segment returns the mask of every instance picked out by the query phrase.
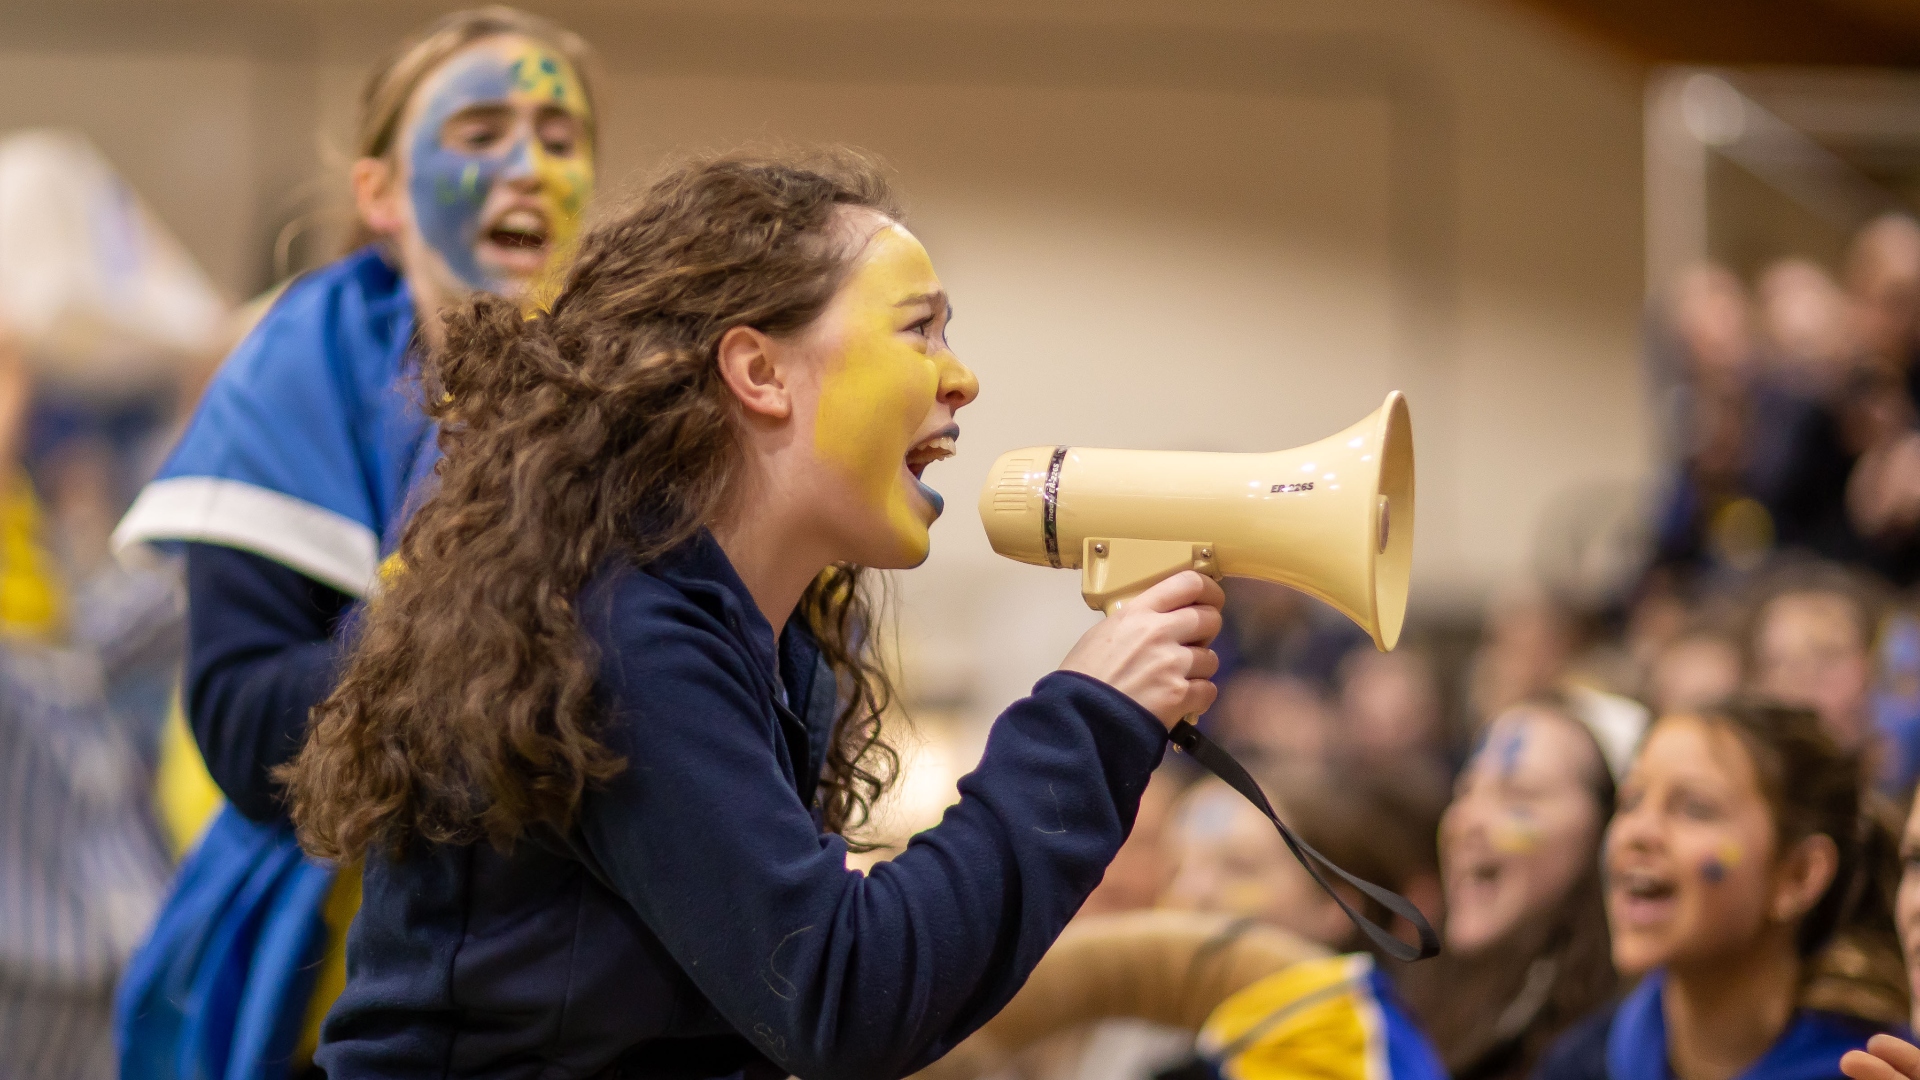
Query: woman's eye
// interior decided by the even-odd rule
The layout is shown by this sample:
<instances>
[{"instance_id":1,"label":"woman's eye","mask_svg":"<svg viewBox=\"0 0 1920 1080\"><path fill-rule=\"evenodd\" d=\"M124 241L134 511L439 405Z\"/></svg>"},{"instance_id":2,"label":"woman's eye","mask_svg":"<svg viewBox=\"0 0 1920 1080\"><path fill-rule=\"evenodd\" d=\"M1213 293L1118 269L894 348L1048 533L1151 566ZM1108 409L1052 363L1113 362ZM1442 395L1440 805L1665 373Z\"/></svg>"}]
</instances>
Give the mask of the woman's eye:
<instances>
[{"instance_id":1,"label":"woman's eye","mask_svg":"<svg viewBox=\"0 0 1920 1080\"><path fill-rule=\"evenodd\" d=\"M545 151L554 157L571 157L576 153L579 143L578 123L569 115L552 115L541 119L537 129L537 135Z\"/></svg>"},{"instance_id":2,"label":"woman's eye","mask_svg":"<svg viewBox=\"0 0 1920 1080\"><path fill-rule=\"evenodd\" d=\"M909 325L908 331L921 336L928 336L931 331L931 327L934 321L934 316L930 315Z\"/></svg>"},{"instance_id":3,"label":"woman's eye","mask_svg":"<svg viewBox=\"0 0 1920 1080\"><path fill-rule=\"evenodd\" d=\"M446 141L452 148L473 153L485 152L499 139L500 132L490 125L480 124L459 126L451 131Z\"/></svg>"},{"instance_id":4,"label":"woman's eye","mask_svg":"<svg viewBox=\"0 0 1920 1080\"><path fill-rule=\"evenodd\" d=\"M1679 801L1678 810L1682 815L1692 820L1707 821L1716 820L1719 816L1719 808L1714 804L1705 800L1696 798L1683 798Z\"/></svg>"}]
</instances>

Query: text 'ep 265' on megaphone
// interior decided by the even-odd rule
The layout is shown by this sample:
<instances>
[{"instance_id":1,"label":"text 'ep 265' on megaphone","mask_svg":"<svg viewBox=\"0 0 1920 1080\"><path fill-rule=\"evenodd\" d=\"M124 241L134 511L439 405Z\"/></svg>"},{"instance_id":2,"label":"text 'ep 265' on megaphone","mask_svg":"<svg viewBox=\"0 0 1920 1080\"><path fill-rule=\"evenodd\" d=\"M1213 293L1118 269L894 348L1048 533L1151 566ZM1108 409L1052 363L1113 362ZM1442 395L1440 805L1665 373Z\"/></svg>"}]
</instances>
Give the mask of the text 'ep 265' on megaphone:
<instances>
[{"instance_id":1,"label":"text 'ep 265' on megaphone","mask_svg":"<svg viewBox=\"0 0 1920 1080\"><path fill-rule=\"evenodd\" d=\"M1392 649L1400 636L1407 602L1414 516L1414 462L1408 409L1402 394L1393 391L1374 413L1336 435L1302 447L1265 454L1167 452L1044 446L1010 451L996 460L980 498L980 513L994 551L1022 562L1082 571L1082 594L1090 606L1111 614L1131 598L1169 576L1191 568L1215 577L1243 576L1281 583L1324 600L1365 629L1380 650ZM1402 895L1350 874L1316 851L1283 822L1254 778L1233 756L1203 735L1189 716L1169 729L1169 741L1244 796L1272 822L1291 851L1362 932L1386 954L1407 962L1438 953L1439 941L1428 919ZM1412 927L1418 942L1406 942L1350 904L1328 877L1340 880Z\"/></svg>"},{"instance_id":2,"label":"text 'ep 265' on megaphone","mask_svg":"<svg viewBox=\"0 0 1920 1080\"><path fill-rule=\"evenodd\" d=\"M1408 594L1414 518L1414 462L1409 414L1403 395L1396 391L1375 412L1340 433L1302 447L1263 454L1172 452L1044 446L1009 451L995 462L980 498L980 513L993 549L1020 562L1082 571L1082 593L1091 607L1111 613L1127 600L1176 572L1192 569L1217 577L1240 576L1277 582L1315 596L1342 612L1370 634L1379 649L1393 649L1401 632Z\"/></svg>"}]
</instances>

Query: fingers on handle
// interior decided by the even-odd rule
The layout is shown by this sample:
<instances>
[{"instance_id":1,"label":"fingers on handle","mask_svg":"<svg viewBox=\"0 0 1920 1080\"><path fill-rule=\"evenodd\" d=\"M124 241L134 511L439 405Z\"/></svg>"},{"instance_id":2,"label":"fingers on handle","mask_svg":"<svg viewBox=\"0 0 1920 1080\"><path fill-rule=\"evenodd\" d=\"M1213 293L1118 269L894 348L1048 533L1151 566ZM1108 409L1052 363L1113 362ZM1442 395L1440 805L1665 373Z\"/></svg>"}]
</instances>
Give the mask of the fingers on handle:
<instances>
[{"instance_id":1,"label":"fingers on handle","mask_svg":"<svg viewBox=\"0 0 1920 1080\"><path fill-rule=\"evenodd\" d=\"M1135 603L1155 611L1167 613L1192 605L1217 608L1225 602L1224 592L1217 581L1195 571L1188 570L1173 575L1141 593Z\"/></svg>"},{"instance_id":2,"label":"fingers on handle","mask_svg":"<svg viewBox=\"0 0 1920 1080\"><path fill-rule=\"evenodd\" d=\"M1218 691L1212 682L1202 679L1191 679L1188 683L1187 691L1180 710L1181 716L1191 716L1203 713L1210 709L1216 700Z\"/></svg>"},{"instance_id":3,"label":"fingers on handle","mask_svg":"<svg viewBox=\"0 0 1920 1080\"><path fill-rule=\"evenodd\" d=\"M1188 674L1188 679L1210 679L1219 671L1219 658L1210 648L1189 646L1188 650L1191 658Z\"/></svg>"},{"instance_id":4,"label":"fingers on handle","mask_svg":"<svg viewBox=\"0 0 1920 1080\"><path fill-rule=\"evenodd\" d=\"M1223 620L1219 608L1196 605L1178 609L1165 615L1169 622L1167 627L1176 641L1182 645L1204 647L1208 646L1222 629Z\"/></svg>"}]
</instances>

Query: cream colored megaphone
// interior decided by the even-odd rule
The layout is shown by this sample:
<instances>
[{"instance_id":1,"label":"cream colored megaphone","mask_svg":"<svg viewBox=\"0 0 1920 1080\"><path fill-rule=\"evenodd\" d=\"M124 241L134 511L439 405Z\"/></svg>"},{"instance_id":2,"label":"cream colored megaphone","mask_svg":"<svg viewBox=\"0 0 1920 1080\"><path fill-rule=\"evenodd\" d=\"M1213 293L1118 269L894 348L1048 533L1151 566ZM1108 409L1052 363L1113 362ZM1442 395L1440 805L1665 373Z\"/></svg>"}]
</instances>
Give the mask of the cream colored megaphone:
<instances>
[{"instance_id":1,"label":"cream colored megaphone","mask_svg":"<svg viewBox=\"0 0 1920 1080\"><path fill-rule=\"evenodd\" d=\"M1376 412L1338 434L1303 447L1264 454L1135 451L1058 446L1031 447L1004 453L994 464L980 499L980 514L995 552L1021 562L1082 571L1082 592L1089 605L1110 614L1136 594L1180 570L1263 579L1292 587L1326 601L1367 631L1381 650L1393 649L1401 632L1408 594L1414 518L1414 464L1409 413L1403 395L1395 391Z\"/></svg>"}]
</instances>

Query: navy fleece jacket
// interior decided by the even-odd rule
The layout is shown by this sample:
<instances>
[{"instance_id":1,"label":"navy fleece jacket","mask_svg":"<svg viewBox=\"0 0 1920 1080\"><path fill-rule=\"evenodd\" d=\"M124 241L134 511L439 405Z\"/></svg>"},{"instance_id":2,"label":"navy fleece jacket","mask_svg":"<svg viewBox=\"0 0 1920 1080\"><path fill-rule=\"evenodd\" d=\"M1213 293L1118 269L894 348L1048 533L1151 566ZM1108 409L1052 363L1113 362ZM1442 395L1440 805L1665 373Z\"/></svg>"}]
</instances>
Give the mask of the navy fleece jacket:
<instances>
[{"instance_id":1,"label":"navy fleece jacket","mask_svg":"<svg viewBox=\"0 0 1920 1080\"><path fill-rule=\"evenodd\" d=\"M624 773L586 798L572 837L522 841L504 855L488 846L418 848L397 859L368 858L363 906L349 938L349 983L328 1019L318 1061L333 1080L373 1077L801 1077L807 1080L892 1080L934 1060L1007 1003L1095 884L1130 829L1140 795L1166 744L1163 726L1131 700L1096 679L1055 672L997 719L980 766L960 783L961 801L897 857L864 876L844 867L845 842L821 832L811 807L835 700L830 676L797 622L777 639L716 544L705 533L651 567L607 569L581 595L582 619L601 656L601 689L611 715L603 738L629 762Z\"/></svg>"}]
</instances>

